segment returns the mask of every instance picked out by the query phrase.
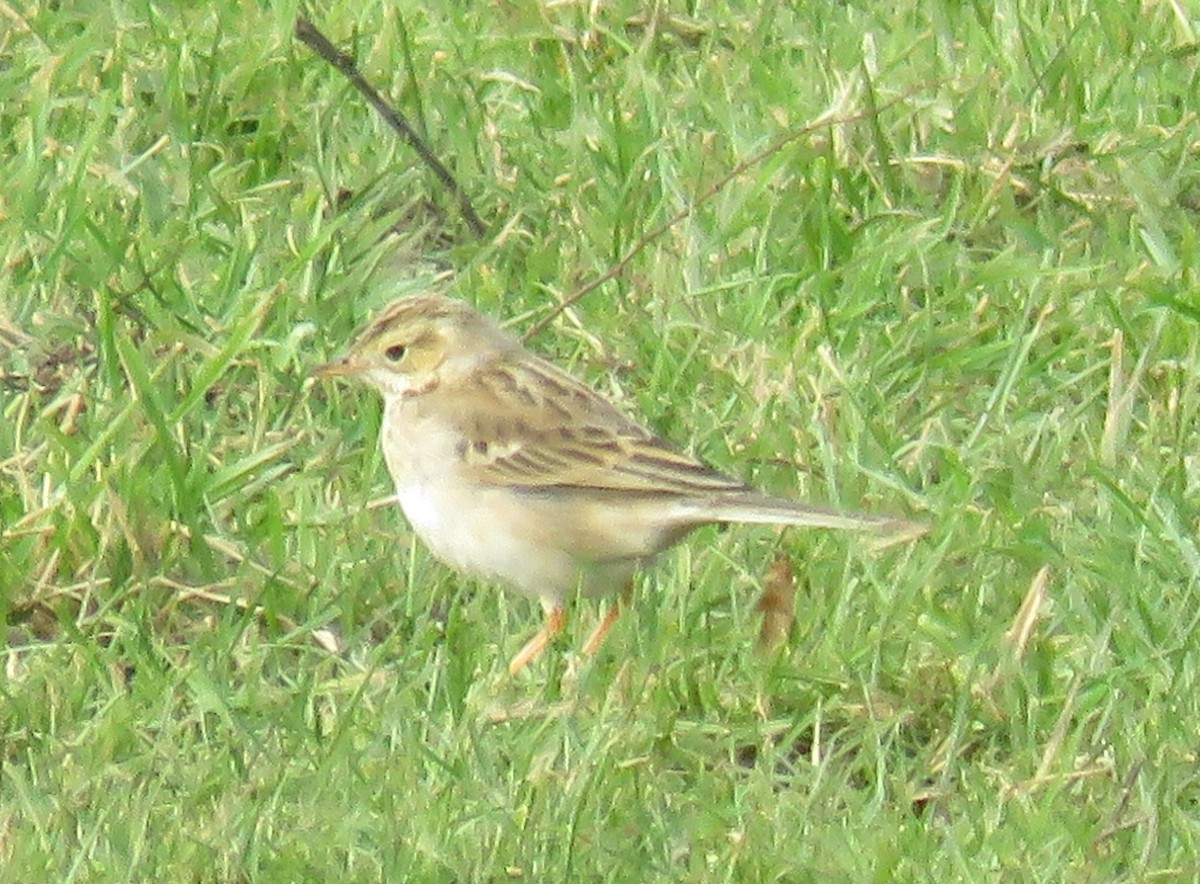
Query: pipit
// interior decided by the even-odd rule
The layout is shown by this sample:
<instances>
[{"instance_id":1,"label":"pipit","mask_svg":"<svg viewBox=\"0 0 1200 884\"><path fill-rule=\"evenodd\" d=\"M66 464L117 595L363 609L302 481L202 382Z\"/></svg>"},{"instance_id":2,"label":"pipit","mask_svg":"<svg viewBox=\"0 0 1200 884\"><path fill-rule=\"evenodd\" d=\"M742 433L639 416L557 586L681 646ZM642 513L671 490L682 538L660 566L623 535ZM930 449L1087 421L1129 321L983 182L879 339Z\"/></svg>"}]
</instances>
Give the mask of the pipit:
<instances>
[{"instance_id":1,"label":"pipit","mask_svg":"<svg viewBox=\"0 0 1200 884\"><path fill-rule=\"evenodd\" d=\"M377 388L385 400L380 443L406 520L437 559L463 572L508 585L540 602L546 615L543 628L512 657L508 670L514 675L539 656L566 625L566 601L576 590L588 597L619 595L583 647L588 656L597 651L628 598L634 573L698 526L714 523L756 523L913 534L919 528L898 520L832 510L768 496L676 449L654 433L626 417L604 397L525 348L516 338L463 302L428 292L395 301L365 330L343 358L317 369L317 375L359 377Z\"/></svg>"}]
</instances>

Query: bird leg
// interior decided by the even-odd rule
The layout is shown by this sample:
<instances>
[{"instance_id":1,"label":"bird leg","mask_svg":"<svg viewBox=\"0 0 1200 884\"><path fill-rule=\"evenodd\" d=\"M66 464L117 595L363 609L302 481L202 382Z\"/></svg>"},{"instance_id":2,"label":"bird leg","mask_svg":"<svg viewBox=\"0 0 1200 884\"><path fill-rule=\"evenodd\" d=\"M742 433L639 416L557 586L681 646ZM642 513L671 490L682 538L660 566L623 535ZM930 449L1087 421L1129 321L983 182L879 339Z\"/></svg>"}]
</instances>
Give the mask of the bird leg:
<instances>
[{"instance_id":1,"label":"bird leg","mask_svg":"<svg viewBox=\"0 0 1200 884\"><path fill-rule=\"evenodd\" d=\"M567 620L566 610L561 604L545 605L545 622L541 630L531 638L511 660L508 667L510 676L517 676L529 663L538 658L560 633L564 630Z\"/></svg>"},{"instance_id":2,"label":"bird leg","mask_svg":"<svg viewBox=\"0 0 1200 884\"><path fill-rule=\"evenodd\" d=\"M584 644L582 653L588 656L594 656L599 650L612 627L616 622L620 615L622 607L630 603L632 595L632 581L628 581L621 593L619 598L613 601L600 622Z\"/></svg>"}]
</instances>

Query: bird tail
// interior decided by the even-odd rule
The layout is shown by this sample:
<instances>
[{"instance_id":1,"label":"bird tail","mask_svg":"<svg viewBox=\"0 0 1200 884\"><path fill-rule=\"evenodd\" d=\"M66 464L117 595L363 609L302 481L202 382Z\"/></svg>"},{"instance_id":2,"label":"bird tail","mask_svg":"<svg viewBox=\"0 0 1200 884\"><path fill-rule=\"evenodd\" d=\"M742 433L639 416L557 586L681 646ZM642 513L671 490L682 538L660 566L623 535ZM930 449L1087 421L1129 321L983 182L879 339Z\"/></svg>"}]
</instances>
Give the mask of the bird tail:
<instances>
[{"instance_id":1,"label":"bird tail","mask_svg":"<svg viewBox=\"0 0 1200 884\"><path fill-rule=\"evenodd\" d=\"M738 493L718 496L709 500L703 508L707 520L724 523L769 524L870 532L889 535L901 534L915 536L925 533L925 526L893 518L842 511L763 495Z\"/></svg>"}]
</instances>

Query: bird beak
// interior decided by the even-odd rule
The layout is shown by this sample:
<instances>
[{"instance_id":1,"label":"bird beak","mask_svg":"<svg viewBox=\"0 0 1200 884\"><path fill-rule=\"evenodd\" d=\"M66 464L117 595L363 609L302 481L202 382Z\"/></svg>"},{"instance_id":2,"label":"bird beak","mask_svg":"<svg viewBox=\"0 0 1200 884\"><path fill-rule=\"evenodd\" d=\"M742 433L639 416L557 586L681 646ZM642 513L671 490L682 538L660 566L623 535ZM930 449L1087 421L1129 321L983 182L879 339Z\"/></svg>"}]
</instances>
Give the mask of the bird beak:
<instances>
[{"instance_id":1,"label":"bird beak","mask_svg":"<svg viewBox=\"0 0 1200 884\"><path fill-rule=\"evenodd\" d=\"M352 362L349 356L345 356L337 360L320 366L312 371L311 376L315 378L333 377L353 375L359 373L359 367Z\"/></svg>"}]
</instances>

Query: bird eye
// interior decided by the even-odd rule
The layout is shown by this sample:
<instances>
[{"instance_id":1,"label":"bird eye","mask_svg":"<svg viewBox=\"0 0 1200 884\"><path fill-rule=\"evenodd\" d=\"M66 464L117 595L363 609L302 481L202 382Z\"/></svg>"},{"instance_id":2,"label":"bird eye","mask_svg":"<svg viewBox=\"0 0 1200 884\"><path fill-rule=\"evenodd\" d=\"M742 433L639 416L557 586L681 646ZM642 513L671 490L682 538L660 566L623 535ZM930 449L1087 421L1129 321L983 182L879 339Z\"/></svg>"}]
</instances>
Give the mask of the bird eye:
<instances>
[{"instance_id":1,"label":"bird eye","mask_svg":"<svg viewBox=\"0 0 1200 884\"><path fill-rule=\"evenodd\" d=\"M396 344L388 347L384 352L384 354L389 361L398 362L403 359L406 352L406 346Z\"/></svg>"}]
</instances>

